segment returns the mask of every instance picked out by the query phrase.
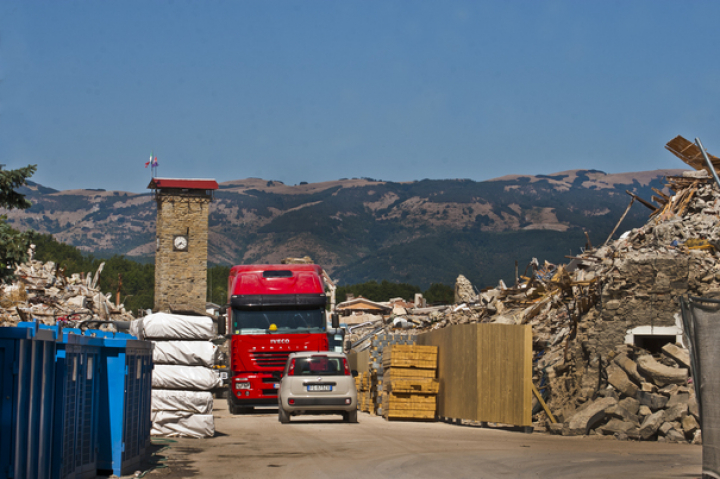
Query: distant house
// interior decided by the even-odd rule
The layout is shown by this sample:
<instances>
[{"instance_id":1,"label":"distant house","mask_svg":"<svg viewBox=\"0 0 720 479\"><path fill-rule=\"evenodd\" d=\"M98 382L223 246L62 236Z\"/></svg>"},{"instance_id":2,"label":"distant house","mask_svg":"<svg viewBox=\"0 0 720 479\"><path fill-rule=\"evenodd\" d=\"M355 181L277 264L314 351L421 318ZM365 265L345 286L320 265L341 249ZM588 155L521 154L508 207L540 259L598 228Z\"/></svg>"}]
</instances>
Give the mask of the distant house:
<instances>
[{"instance_id":1,"label":"distant house","mask_svg":"<svg viewBox=\"0 0 720 479\"><path fill-rule=\"evenodd\" d=\"M362 297L358 297L338 304L336 307L336 311L343 316L348 316L354 314L359 314L363 313L377 315L389 315L392 311L392 307L387 304L375 302Z\"/></svg>"}]
</instances>

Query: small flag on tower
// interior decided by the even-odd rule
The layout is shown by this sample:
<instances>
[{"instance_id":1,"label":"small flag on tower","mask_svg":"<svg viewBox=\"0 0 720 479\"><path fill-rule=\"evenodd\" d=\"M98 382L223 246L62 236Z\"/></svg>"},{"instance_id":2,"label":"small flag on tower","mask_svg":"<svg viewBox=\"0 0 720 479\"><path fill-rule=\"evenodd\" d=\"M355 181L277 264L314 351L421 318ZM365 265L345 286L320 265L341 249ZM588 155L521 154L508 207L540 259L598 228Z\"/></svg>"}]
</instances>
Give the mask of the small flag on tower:
<instances>
[{"instance_id":1,"label":"small flag on tower","mask_svg":"<svg viewBox=\"0 0 720 479\"><path fill-rule=\"evenodd\" d=\"M145 168L146 168L150 165L153 160L153 153L151 152L150 158L148 162L145 163ZM153 166L155 166L154 164Z\"/></svg>"}]
</instances>

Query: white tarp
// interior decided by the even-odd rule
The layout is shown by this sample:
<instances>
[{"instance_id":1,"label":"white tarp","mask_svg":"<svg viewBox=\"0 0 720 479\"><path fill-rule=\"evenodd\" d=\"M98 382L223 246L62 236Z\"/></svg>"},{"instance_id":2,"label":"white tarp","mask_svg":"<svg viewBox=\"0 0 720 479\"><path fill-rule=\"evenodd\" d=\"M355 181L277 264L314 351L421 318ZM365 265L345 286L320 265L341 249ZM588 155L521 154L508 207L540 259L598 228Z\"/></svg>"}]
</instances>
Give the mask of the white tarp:
<instances>
[{"instance_id":1,"label":"white tarp","mask_svg":"<svg viewBox=\"0 0 720 479\"><path fill-rule=\"evenodd\" d=\"M159 389L187 390L202 391L206 391L223 386L222 381L216 373L210 368L198 366L156 365L155 364L152 375L152 389Z\"/></svg>"},{"instance_id":2,"label":"white tarp","mask_svg":"<svg viewBox=\"0 0 720 479\"><path fill-rule=\"evenodd\" d=\"M193 414L182 411L152 411L152 424L151 435L176 437L177 436L184 436L197 438L212 437L215 433L213 414Z\"/></svg>"},{"instance_id":3,"label":"white tarp","mask_svg":"<svg viewBox=\"0 0 720 479\"><path fill-rule=\"evenodd\" d=\"M216 336L213 330L213 320L205 316L192 316L164 313L153 313L137 320L131 322L130 329L130 333L141 339L186 340L205 340L212 339Z\"/></svg>"},{"instance_id":4,"label":"white tarp","mask_svg":"<svg viewBox=\"0 0 720 479\"><path fill-rule=\"evenodd\" d=\"M212 414L213 410L213 398L212 393L205 391L192 391L160 390L152 390L151 411L182 411L194 414Z\"/></svg>"},{"instance_id":5,"label":"white tarp","mask_svg":"<svg viewBox=\"0 0 720 479\"><path fill-rule=\"evenodd\" d=\"M209 341L154 341L153 360L155 365L165 364L212 367L215 363L218 353L218 347Z\"/></svg>"}]
</instances>

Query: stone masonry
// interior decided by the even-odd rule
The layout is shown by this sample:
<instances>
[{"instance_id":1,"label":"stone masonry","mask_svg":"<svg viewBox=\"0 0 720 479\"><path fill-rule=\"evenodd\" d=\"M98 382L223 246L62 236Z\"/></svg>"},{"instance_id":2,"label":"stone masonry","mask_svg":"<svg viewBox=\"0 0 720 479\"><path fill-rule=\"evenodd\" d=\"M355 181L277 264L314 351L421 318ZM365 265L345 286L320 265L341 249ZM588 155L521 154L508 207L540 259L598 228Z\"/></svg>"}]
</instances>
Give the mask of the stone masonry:
<instances>
[{"instance_id":1,"label":"stone masonry","mask_svg":"<svg viewBox=\"0 0 720 479\"><path fill-rule=\"evenodd\" d=\"M204 313L206 300L208 225L209 204L212 198L205 190L170 190L158 190L156 197L158 210L157 217L157 242L155 276L155 311L182 310L191 310ZM188 244L185 251L179 251L174 246L174 239L180 235L188 237Z\"/></svg>"}]
</instances>

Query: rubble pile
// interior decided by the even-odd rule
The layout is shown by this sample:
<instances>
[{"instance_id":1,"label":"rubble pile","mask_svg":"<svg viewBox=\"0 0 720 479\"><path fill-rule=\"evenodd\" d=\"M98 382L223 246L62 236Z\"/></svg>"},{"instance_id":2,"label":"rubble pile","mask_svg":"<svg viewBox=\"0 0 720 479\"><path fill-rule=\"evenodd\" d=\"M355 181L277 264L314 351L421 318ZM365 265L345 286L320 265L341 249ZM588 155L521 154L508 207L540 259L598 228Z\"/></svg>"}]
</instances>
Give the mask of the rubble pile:
<instances>
[{"instance_id":1,"label":"rubble pile","mask_svg":"<svg viewBox=\"0 0 720 479\"><path fill-rule=\"evenodd\" d=\"M465 276L458 277L455 305L408 310L403 322L395 315L353 329L350 340L361 347L363 337L384 328L385 332L400 327L429 330L465 323L531 324L533 330L534 380L559 424L550 426L553 431L564 434L612 434L620 438L699 442L697 405L687 362L678 358L688 356L682 345L682 325L679 316L678 297L686 295L710 297L720 294L720 230L716 227L720 213L720 189L704 170L687 172L681 177L667 177L668 187L675 195L668 195L656 189L656 206L629 193L631 197L652 210L648 221L644 226L622 234L620 238L595 248L588 242L583 252L565 265L543 264L534 259L513 287L500 282L497 287L476 292ZM539 405L535 409L536 425L551 421ZM663 330L665 349L651 338ZM681 353L669 354L668 347Z\"/></svg>"},{"instance_id":2,"label":"rubble pile","mask_svg":"<svg viewBox=\"0 0 720 479\"><path fill-rule=\"evenodd\" d=\"M689 380L689 356L687 351L673 344L665 344L661 356L654 356L641 349L626 345L620 345L602 366L606 374L600 377L600 386L592 398L581 405L565 421L549 425L550 432L567 436L592 434L603 435L612 435L621 440L627 439L701 443L702 439L699 423L699 411L694 388Z\"/></svg>"},{"instance_id":3,"label":"rubble pile","mask_svg":"<svg viewBox=\"0 0 720 479\"><path fill-rule=\"evenodd\" d=\"M111 294L103 294L97 285L104 265L103 262L94 274L76 274L66 277L62 268L54 262L43 263L33 259L34 245L28 250L29 257L28 262L16 266L16 278L11 284L0 286L0 326L15 326L18 322L37 319L48 325L54 325L59 321L87 322L110 321L130 321L134 319L131 313L127 312L122 304L116 306L111 299ZM114 330L113 325L108 323L95 323L93 327L106 330Z\"/></svg>"}]
</instances>

